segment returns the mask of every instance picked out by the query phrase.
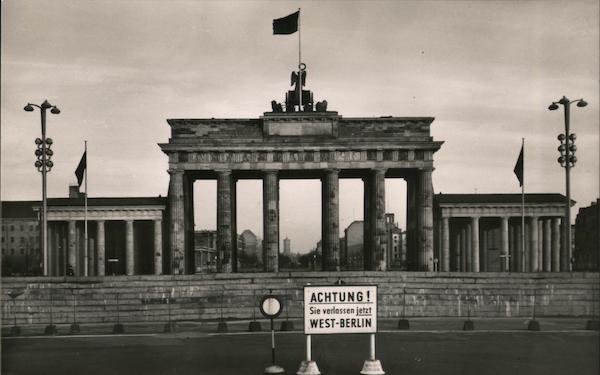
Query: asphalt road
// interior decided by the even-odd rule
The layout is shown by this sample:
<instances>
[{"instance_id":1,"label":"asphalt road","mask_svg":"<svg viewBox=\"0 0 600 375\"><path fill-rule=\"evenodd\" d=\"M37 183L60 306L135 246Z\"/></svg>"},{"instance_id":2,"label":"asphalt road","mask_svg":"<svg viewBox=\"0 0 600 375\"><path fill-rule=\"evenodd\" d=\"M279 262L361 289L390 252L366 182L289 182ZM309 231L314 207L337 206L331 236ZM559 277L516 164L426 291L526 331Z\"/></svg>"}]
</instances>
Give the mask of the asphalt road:
<instances>
[{"instance_id":1,"label":"asphalt road","mask_svg":"<svg viewBox=\"0 0 600 375\"><path fill-rule=\"evenodd\" d=\"M259 375L270 362L270 335L266 333L237 334L168 335L164 334L131 336L52 337L2 338L2 374L28 375L65 374L105 375L110 374L178 375L185 374L245 374ZM378 333L377 338L377 354L387 374L458 374L463 375L508 374L513 375L524 374L562 375L566 374L597 375L599 371L599 332L588 331L572 332L530 332L526 331L496 332L421 332L397 331ZM323 374L358 374L368 354L368 335L329 335L325 336L313 336L313 356ZM295 374L304 354L304 337L300 332L276 333L277 351L277 363L285 368L288 374Z\"/></svg>"}]
</instances>

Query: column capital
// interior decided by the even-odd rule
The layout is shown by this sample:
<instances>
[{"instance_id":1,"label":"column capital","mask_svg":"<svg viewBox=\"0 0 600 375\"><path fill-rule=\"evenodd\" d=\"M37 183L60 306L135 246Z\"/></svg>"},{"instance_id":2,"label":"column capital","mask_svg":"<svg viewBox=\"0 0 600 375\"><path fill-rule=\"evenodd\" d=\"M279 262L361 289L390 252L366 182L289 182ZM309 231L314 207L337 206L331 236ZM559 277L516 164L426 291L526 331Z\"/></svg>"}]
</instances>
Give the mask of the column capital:
<instances>
[{"instance_id":1,"label":"column capital","mask_svg":"<svg viewBox=\"0 0 600 375\"><path fill-rule=\"evenodd\" d=\"M266 170L261 170L261 172L265 175L277 175L279 171L280 170L264 169Z\"/></svg>"},{"instance_id":2,"label":"column capital","mask_svg":"<svg viewBox=\"0 0 600 375\"><path fill-rule=\"evenodd\" d=\"M225 176L233 174L231 169L215 169L217 170L213 170L219 175L225 175Z\"/></svg>"},{"instance_id":3,"label":"column capital","mask_svg":"<svg viewBox=\"0 0 600 375\"><path fill-rule=\"evenodd\" d=\"M175 169L171 168L166 171L171 175L181 175L185 172L184 171L183 169Z\"/></svg>"},{"instance_id":4,"label":"column capital","mask_svg":"<svg viewBox=\"0 0 600 375\"><path fill-rule=\"evenodd\" d=\"M102 220L92 220L94 221L98 224L104 224L106 220L100 219Z\"/></svg>"},{"instance_id":5,"label":"column capital","mask_svg":"<svg viewBox=\"0 0 600 375\"><path fill-rule=\"evenodd\" d=\"M339 174L340 170L341 169L332 168L328 168L323 170L323 172L326 174Z\"/></svg>"},{"instance_id":6,"label":"column capital","mask_svg":"<svg viewBox=\"0 0 600 375\"><path fill-rule=\"evenodd\" d=\"M387 172L387 168L377 167L371 169L372 173L377 174L385 174Z\"/></svg>"}]
</instances>

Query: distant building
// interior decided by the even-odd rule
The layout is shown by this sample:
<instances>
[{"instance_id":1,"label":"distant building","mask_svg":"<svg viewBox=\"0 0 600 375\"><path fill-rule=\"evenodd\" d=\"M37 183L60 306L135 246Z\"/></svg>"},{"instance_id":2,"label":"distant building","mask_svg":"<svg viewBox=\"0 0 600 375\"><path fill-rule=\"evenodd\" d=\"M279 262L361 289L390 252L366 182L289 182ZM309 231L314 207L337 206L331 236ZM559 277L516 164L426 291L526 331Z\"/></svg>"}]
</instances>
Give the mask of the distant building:
<instances>
[{"instance_id":1,"label":"distant building","mask_svg":"<svg viewBox=\"0 0 600 375\"><path fill-rule=\"evenodd\" d=\"M344 231L345 247L344 245L345 253L345 259L342 260L348 270L363 270L363 248L364 244L363 235L363 221L353 221Z\"/></svg>"},{"instance_id":2,"label":"distant building","mask_svg":"<svg viewBox=\"0 0 600 375\"><path fill-rule=\"evenodd\" d=\"M574 240L575 244L574 255L574 267L576 271L600 271L600 263L599 259L600 253L600 198L596 202L592 202L590 206L586 207L580 208L575 221Z\"/></svg>"},{"instance_id":3,"label":"distant building","mask_svg":"<svg viewBox=\"0 0 600 375\"><path fill-rule=\"evenodd\" d=\"M38 215L33 209L33 205L39 205L38 201L8 201L2 203L1 253L2 255L2 275L4 276L16 274L21 275L26 275L30 274L37 275L41 274L42 260L40 245L40 229Z\"/></svg>"},{"instance_id":4,"label":"distant building","mask_svg":"<svg viewBox=\"0 0 600 375\"><path fill-rule=\"evenodd\" d=\"M163 274L163 267L169 268L171 260L163 255L163 219L167 199L160 197L87 198L87 216L84 209L85 196L75 186L70 188L68 198L47 198L48 240L47 268L49 276L62 276L70 274L77 276L131 275L146 274ZM22 274L43 275L43 258L38 217L41 209L41 201L8 201L2 203L2 276ZM85 219L87 217L88 243L85 247Z\"/></svg>"},{"instance_id":5,"label":"distant building","mask_svg":"<svg viewBox=\"0 0 600 375\"><path fill-rule=\"evenodd\" d=\"M395 215L392 213L386 213L385 217L386 219L387 247L386 255L387 269L396 269L400 268L405 260L406 256L404 251L402 238L403 234L402 230L398 227L398 223L395 222Z\"/></svg>"},{"instance_id":6,"label":"distant building","mask_svg":"<svg viewBox=\"0 0 600 375\"><path fill-rule=\"evenodd\" d=\"M254 255L261 259L261 249L259 245L260 241L258 237L251 230L245 229L238 237L238 249L246 253L246 255Z\"/></svg>"},{"instance_id":7,"label":"distant building","mask_svg":"<svg viewBox=\"0 0 600 375\"><path fill-rule=\"evenodd\" d=\"M437 263L439 271L478 272L556 272L570 270L571 249L563 249L561 245L562 229L562 221L565 210L565 196L558 194L524 194L524 227L522 223L522 194L439 194L434 195L433 219L435 244L434 253L429 255L432 263ZM407 240L409 269L415 269L418 262L416 249L419 237L409 232Z\"/></svg>"},{"instance_id":8,"label":"distant building","mask_svg":"<svg viewBox=\"0 0 600 375\"><path fill-rule=\"evenodd\" d=\"M213 230L202 230L194 232L195 268L196 273L201 273L216 272L216 251L217 233Z\"/></svg>"},{"instance_id":9,"label":"distant building","mask_svg":"<svg viewBox=\"0 0 600 375\"><path fill-rule=\"evenodd\" d=\"M290 256L291 252L291 241L290 239L286 237L283 241L283 254L287 256Z\"/></svg>"},{"instance_id":10,"label":"distant building","mask_svg":"<svg viewBox=\"0 0 600 375\"><path fill-rule=\"evenodd\" d=\"M343 243L342 262L346 269L353 270L362 270L364 266L363 250L364 246L364 225L363 221L353 221L344 231ZM403 257L405 258L405 251L403 251L403 233L394 220L395 216L392 212L385 215L386 221L385 225L386 233L385 257L384 261L387 269L401 268Z\"/></svg>"}]
</instances>

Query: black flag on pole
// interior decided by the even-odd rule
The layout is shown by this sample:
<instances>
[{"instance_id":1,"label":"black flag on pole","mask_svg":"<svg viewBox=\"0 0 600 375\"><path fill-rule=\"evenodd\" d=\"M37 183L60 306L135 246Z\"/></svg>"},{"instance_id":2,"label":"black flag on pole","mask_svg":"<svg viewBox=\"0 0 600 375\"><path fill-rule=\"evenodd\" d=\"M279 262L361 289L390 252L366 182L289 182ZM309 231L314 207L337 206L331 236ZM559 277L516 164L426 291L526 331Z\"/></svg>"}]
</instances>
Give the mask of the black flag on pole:
<instances>
[{"instance_id":1,"label":"black flag on pole","mask_svg":"<svg viewBox=\"0 0 600 375\"><path fill-rule=\"evenodd\" d=\"M285 17L273 20L273 34L276 35L280 34L281 35L285 35L292 34L298 31L298 27L299 11L291 14Z\"/></svg>"},{"instance_id":2,"label":"black flag on pole","mask_svg":"<svg viewBox=\"0 0 600 375\"><path fill-rule=\"evenodd\" d=\"M522 146L519 156L514 168L514 172L518 179L521 187L522 185L523 187L524 177L524 147Z\"/></svg>"},{"instance_id":3,"label":"black flag on pole","mask_svg":"<svg viewBox=\"0 0 600 375\"><path fill-rule=\"evenodd\" d=\"M79 188L81 186L84 176L84 172L86 168L87 164L86 156L87 152L88 151L85 151L75 171L75 174L77 178Z\"/></svg>"}]
</instances>

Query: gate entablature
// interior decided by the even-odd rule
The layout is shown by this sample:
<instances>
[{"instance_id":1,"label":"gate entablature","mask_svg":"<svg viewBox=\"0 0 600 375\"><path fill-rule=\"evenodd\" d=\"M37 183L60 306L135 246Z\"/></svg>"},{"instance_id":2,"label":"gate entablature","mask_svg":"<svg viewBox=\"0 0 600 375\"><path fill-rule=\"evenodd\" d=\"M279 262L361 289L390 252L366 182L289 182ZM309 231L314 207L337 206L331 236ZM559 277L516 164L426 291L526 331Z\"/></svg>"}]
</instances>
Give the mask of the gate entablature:
<instances>
[{"instance_id":1,"label":"gate entablature","mask_svg":"<svg viewBox=\"0 0 600 375\"><path fill-rule=\"evenodd\" d=\"M188 170L213 170L217 168L228 168L242 170L283 169L319 169L328 168L351 169L392 168L412 168L421 169L433 167L433 155L443 143L434 141L429 134L429 127L434 118L370 118L344 119L335 112L319 113L267 113L259 120L201 119L196 120L182 119L167 120L173 131L168 144L160 144L162 150L169 155L169 168Z\"/></svg>"},{"instance_id":2,"label":"gate entablature","mask_svg":"<svg viewBox=\"0 0 600 375\"><path fill-rule=\"evenodd\" d=\"M431 117L397 117L345 118L332 111L302 112L266 112L259 119L168 119L172 138L159 146L169 157L169 172L171 176L169 188L170 239L172 268L174 273L193 272L193 180L200 178L217 178L217 237L218 269L223 272L236 272L235 183L240 178L263 178L263 258L266 271L278 271L277 259L279 251L279 179L315 176L321 179L323 192L322 213L322 233L323 269L334 270L340 267L339 236L339 177L361 177L365 183L364 213L365 268L369 270L386 270L385 201L385 177L401 177L407 180L407 232L409 253L414 260L415 269L433 270L433 244L432 187L433 155L444 142L434 141L430 134Z\"/></svg>"}]
</instances>

